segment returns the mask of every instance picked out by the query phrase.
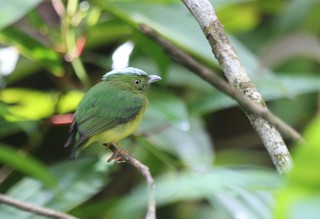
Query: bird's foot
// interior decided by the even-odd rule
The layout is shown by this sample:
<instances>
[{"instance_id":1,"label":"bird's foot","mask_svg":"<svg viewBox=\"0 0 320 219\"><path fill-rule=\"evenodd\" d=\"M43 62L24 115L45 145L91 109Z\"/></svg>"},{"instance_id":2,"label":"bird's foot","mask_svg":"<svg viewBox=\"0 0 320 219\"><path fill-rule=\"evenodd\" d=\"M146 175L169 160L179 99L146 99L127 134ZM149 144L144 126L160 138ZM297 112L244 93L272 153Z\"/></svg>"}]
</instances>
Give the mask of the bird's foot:
<instances>
[{"instance_id":1,"label":"bird's foot","mask_svg":"<svg viewBox=\"0 0 320 219\"><path fill-rule=\"evenodd\" d=\"M122 149L120 149L116 143L105 143L104 146L113 153L112 156L106 161L111 162L113 160L118 163L125 163L128 159L127 157L128 155L126 151Z\"/></svg>"}]
</instances>

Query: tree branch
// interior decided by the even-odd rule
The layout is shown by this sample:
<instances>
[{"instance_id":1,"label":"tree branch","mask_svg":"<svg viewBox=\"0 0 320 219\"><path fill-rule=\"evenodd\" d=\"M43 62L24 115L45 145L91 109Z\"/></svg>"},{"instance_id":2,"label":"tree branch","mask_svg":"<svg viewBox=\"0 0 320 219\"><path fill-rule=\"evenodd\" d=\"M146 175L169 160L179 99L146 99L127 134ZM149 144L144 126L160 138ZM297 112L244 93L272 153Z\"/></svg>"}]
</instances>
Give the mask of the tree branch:
<instances>
[{"instance_id":1,"label":"tree branch","mask_svg":"<svg viewBox=\"0 0 320 219\"><path fill-rule=\"evenodd\" d=\"M0 195L0 203L3 203L19 209L34 213L40 215L45 216L50 218L61 219L80 219L78 218L62 212L48 208L38 206L32 205L34 204L29 204L19 200L11 198L11 197L1 194Z\"/></svg>"},{"instance_id":2,"label":"tree branch","mask_svg":"<svg viewBox=\"0 0 320 219\"><path fill-rule=\"evenodd\" d=\"M147 213L145 217L145 219L156 219L156 203L155 199L154 194L155 187L153 178L148 167L140 162L140 161L136 159L124 151L118 148L115 144L111 143L105 144L105 146L113 152L112 156L108 161L114 160L119 161L123 161L128 163L134 167L142 174L145 179L147 183L148 189L148 196L149 194L148 200L148 204Z\"/></svg>"},{"instance_id":3,"label":"tree branch","mask_svg":"<svg viewBox=\"0 0 320 219\"><path fill-rule=\"evenodd\" d=\"M261 95L257 90L254 84L250 80L246 73L237 56L235 51L226 35L211 3L207 0L199 0L195 1L191 0L182 0L186 6L193 15L199 24L203 32L210 44L213 52L223 70L226 77L230 84L244 95L262 106L267 110L267 107ZM286 173L291 169L293 162L287 147L280 134L275 127L264 118L245 110L244 111L256 132L257 132L269 153L275 166L280 173Z\"/></svg>"},{"instance_id":4,"label":"tree branch","mask_svg":"<svg viewBox=\"0 0 320 219\"><path fill-rule=\"evenodd\" d=\"M247 97L243 95L236 89L228 84L227 82L217 75L210 69L200 63L193 58L189 55L162 37L150 27L144 24L140 24L140 30L159 44L169 54L177 61L184 66L211 84L224 93L236 100L243 109L265 119L278 128L285 135L297 141L302 139L299 133L298 134L295 130L258 103L254 102ZM277 169L281 168L281 165L274 161L275 157L270 153L273 160ZM282 173L287 171L278 171ZM291 158L289 154L290 160Z\"/></svg>"},{"instance_id":5,"label":"tree branch","mask_svg":"<svg viewBox=\"0 0 320 219\"><path fill-rule=\"evenodd\" d=\"M161 36L154 30L146 24L140 24L140 30L145 34L151 38L161 46L174 60L178 62L185 67L199 76L222 92L226 94L238 102L240 106L249 111L268 120L269 122L280 130L282 134L296 141L301 141L303 140L300 134L289 125L262 106L252 101L247 97L243 95L236 89L228 84L226 81L216 74L213 71L197 61L192 57Z\"/></svg>"}]
</instances>

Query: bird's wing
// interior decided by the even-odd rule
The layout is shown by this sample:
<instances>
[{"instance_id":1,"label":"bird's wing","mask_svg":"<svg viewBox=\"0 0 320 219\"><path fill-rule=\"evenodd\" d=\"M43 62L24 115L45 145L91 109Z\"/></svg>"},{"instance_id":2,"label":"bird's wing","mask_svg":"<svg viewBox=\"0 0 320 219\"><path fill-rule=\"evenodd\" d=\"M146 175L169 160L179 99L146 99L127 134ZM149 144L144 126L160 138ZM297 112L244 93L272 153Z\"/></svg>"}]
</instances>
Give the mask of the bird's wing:
<instances>
[{"instance_id":1,"label":"bird's wing","mask_svg":"<svg viewBox=\"0 0 320 219\"><path fill-rule=\"evenodd\" d=\"M114 127L119 124L127 123L128 122L136 117L146 102L146 98L143 96L134 95L132 92L124 90L116 91L114 89L107 87L102 83L98 83L94 89L89 90L80 103L75 113L73 122L70 128L70 136L65 145L66 146L71 145L75 139L72 155L72 158L76 158L83 145L91 136Z\"/></svg>"},{"instance_id":2,"label":"bird's wing","mask_svg":"<svg viewBox=\"0 0 320 219\"><path fill-rule=\"evenodd\" d=\"M85 112L81 112L81 109L78 110L84 115L80 116L76 114L75 118L77 122L77 130L80 135L88 138L96 134L106 130L111 129L117 125L129 122L131 120L137 116L143 106L145 101L143 97L136 96L131 93L124 91L119 91L121 92L114 93L108 97L100 98L102 97L95 98L91 101L90 105L89 110Z\"/></svg>"}]
</instances>

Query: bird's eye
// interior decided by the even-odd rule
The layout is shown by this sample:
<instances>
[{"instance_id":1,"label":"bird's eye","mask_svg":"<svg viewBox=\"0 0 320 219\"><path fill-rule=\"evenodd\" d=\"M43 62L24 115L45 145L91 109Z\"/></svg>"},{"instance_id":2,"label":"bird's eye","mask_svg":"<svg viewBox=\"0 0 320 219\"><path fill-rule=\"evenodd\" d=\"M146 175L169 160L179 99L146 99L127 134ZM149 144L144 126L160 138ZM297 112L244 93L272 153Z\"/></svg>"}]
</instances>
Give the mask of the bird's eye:
<instances>
[{"instance_id":1,"label":"bird's eye","mask_svg":"<svg viewBox=\"0 0 320 219\"><path fill-rule=\"evenodd\" d=\"M135 86L136 85L140 85L141 81L142 80L137 80L139 79L135 80L134 81Z\"/></svg>"}]
</instances>

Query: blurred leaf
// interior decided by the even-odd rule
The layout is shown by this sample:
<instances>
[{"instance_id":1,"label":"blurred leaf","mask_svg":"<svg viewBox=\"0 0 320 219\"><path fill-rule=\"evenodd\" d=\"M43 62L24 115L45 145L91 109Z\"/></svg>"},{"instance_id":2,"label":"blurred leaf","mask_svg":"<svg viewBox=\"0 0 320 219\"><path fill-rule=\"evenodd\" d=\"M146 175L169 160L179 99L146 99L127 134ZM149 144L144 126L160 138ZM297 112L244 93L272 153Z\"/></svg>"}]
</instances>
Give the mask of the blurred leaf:
<instances>
[{"instance_id":1,"label":"blurred leaf","mask_svg":"<svg viewBox=\"0 0 320 219\"><path fill-rule=\"evenodd\" d=\"M25 156L21 154L17 151L10 148L10 146L6 145L0 143L0 161L6 165L10 166L14 169L23 173L26 175L31 176L37 179L42 181L45 185L49 187L53 187L57 186L57 181L55 177L51 174L45 166L45 165L39 162L39 161L32 157Z\"/></svg>"},{"instance_id":2,"label":"blurred leaf","mask_svg":"<svg viewBox=\"0 0 320 219\"><path fill-rule=\"evenodd\" d=\"M0 98L2 101L12 105L8 109L11 114L5 115L7 119L11 121L30 120L36 120L48 117L54 113L55 105L55 96L51 93L47 93L34 90L24 89L13 88L9 89L6 89L2 91Z\"/></svg>"},{"instance_id":3,"label":"blurred leaf","mask_svg":"<svg viewBox=\"0 0 320 219\"><path fill-rule=\"evenodd\" d=\"M265 67L272 69L284 63L294 57L307 57L311 60L313 60L318 63L320 63L320 42L318 38L314 35L301 33L291 33L286 36L282 36L282 37L271 42L262 55L261 60L261 64Z\"/></svg>"},{"instance_id":4,"label":"blurred leaf","mask_svg":"<svg viewBox=\"0 0 320 219\"><path fill-rule=\"evenodd\" d=\"M194 118L189 122L191 122L190 129L186 130L182 130L173 126L169 126L155 135L150 135L147 139L153 144L160 148L171 152L180 158L183 162L186 167L196 172L205 172L212 166L214 153L213 154L212 144L207 133L199 119ZM152 120L154 124L160 124L156 120ZM152 131L152 128L150 128L145 132L147 133Z\"/></svg>"},{"instance_id":5,"label":"blurred leaf","mask_svg":"<svg viewBox=\"0 0 320 219\"><path fill-rule=\"evenodd\" d=\"M276 218L281 219L285 218L300 219L307 217L311 219L315 219L319 217L320 211L319 207L320 205L320 173L317 167L320 166L320 149L319 145L320 139L320 117L316 117L308 127L305 132L304 135L305 142L297 145L293 154L293 157L295 161L295 165L287 177L286 183L284 187L280 189L277 197L276 214Z\"/></svg>"},{"instance_id":6,"label":"blurred leaf","mask_svg":"<svg viewBox=\"0 0 320 219\"><path fill-rule=\"evenodd\" d=\"M83 92L75 90L71 91L70 91L61 96L61 97L58 102L57 109L58 113L62 113L61 114L70 112L75 110L84 94Z\"/></svg>"},{"instance_id":7,"label":"blurred leaf","mask_svg":"<svg viewBox=\"0 0 320 219\"><path fill-rule=\"evenodd\" d=\"M16 82L36 72L40 69L40 66L28 59L22 56L20 56L15 68L14 72L7 77L6 76L6 80L8 84Z\"/></svg>"},{"instance_id":8,"label":"blurred leaf","mask_svg":"<svg viewBox=\"0 0 320 219\"><path fill-rule=\"evenodd\" d=\"M31 24L32 28L34 28L38 30L39 32L44 33L42 32L47 32L48 26L45 19L44 20L40 13L40 10L31 10L26 16L26 18L29 24Z\"/></svg>"},{"instance_id":9,"label":"blurred leaf","mask_svg":"<svg viewBox=\"0 0 320 219\"><path fill-rule=\"evenodd\" d=\"M156 179L156 198L158 207L180 201L195 200L208 200L226 193L244 200L249 193L251 197L246 200L251 201L255 199L260 201L255 205L265 204L263 212L259 213L259 215L271 215L270 208L272 203L267 201L271 199L270 192L279 187L281 181L279 177L276 173L264 170L246 169L230 170L222 168L221 169L217 168L207 173L198 174L194 173L183 173L166 175ZM109 218L125 218L129 215L139 215L139 212L145 208L148 195L146 189L140 187L139 189L135 190L133 194L120 202L112 209L112 213L110 213ZM252 206L246 206L246 211L255 212L259 209L253 209ZM219 200L219 199L215 199L226 209L229 204ZM228 213L224 210L224 214ZM140 200L138 202L133 200Z\"/></svg>"},{"instance_id":10,"label":"blurred leaf","mask_svg":"<svg viewBox=\"0 0 320 219\"><path fill-rule=\"evenodd\" d=\"M26 202L30 204L34 204L47 207L58 210L64 211L68 211L78 205L89 199L101 189L109 180L108 176L111 166L105 160L97 159L97 157L91 157L86 159L80 159L73 161L64 162L54 165L50 170L58 180L60 188L61 189L49 190L43 186L43 184L38 181L28 178L23 179L12 187L7 194L12 197ZM42 218L44 217L35 216L28 212L21 211L11 207L0 205L0 218L11 218L28 219Z\"/></svg>"},{"instance_id":11,"label":"blurred leaf","mask_svg":"<svg viewBox=\"0 0 320 219\"><path fill-rule=\"evenodd\" d=\"M260 21L258 8L253 6L255 5L245 4L238 4L236 5L232 4L228 7L225 7L220 9L220 7L218 7L217 15L223 25L223 26L226 31L234 33L239 32L248 32L254 28ZM239 11L241 11L242 16L239 16ZM239 2L234 2L237 3Z\"/></svg>"},{"instance_id":12,"label":"blurred leaf","mask_svg":"<svg viewBox=\"0 0 320 219\"><path fill-rule=\"evenodd\" d=\"M282 99L276 100L269 104L270 108L270 109L273 113L281 118L289 124L294 127L298 127L302 124L304 124L309 121L313 114L317 103L316 104L317 93L311 94L313 95L308 94L297 96L291 99ZM295 109L293 110L288 110L290 109Z\"/></svg>"},{"instance_id":13,"label":"blurred leaf","mask_svg":"<svg viewBox=\"0 0 320 219\"><path fill-rule=\"evenodd\" d=\"M160 91L155 92L149 92L148 99L149 97L150 104L140 128L142 132L146 134L151 144L170 152L181 158L181 159L186 166L191 169L200 172L205 171L213 164L213 155L212 144L207 133L206 132L200 119L196 118L189 119L189 115L184 102L171 93L163 91L159 92Z\"/></svg>"},{"instance_id":14,"label":"blurred leaf","mask_svg":"<svg viewBox=\"0 0 320 219\"><path fill-rule=\"evenodd\" d=\"M190 113L195 114L203 114L220 110L231 107L236 105L236 103L233 99L226 95L213 89L213 90L214 91L209 94L203 95L197 99L192 102L191 103L189 107L190 109Z\"/></svg>"},{"instance_id":15,"label":"blurred leaf","mask_svg":"<svg viewBox=\"0 0 320 219\"><path fill-rule=\"evenodd\" d=\"M291 30L302 23L304 19L308 14L311 10L313 6L315 6L318 1L319 0L306 0L302 1L298 0L291 0L293 1L288 1L285 9L281 16L276 20L277 22L276 24L279 30L283 31L287 31Z\"/></svg>"},{"instance_id":16,"label":"blurred leaf","mask_svg":"<svg viewBox=\"0 0 320 219\"><path fill-rule=\"evenodd\" d=\"M106 20L103 20L99 23L91 27L88 31L88 36L87 47L92 48L98 47L106 44L125 39L125 37L132 33L132 28L126 24L118 20L110 19Z\"/></svg>"},{"instance_id":17,"label":"blurred leaf","mask_svg":"<svg viewBox=\"0 0 320 219\"><path fill-rule=\"evenodd\" d=\"M320 90L320 75L318 75L314 74L314 75L306 73L302 75L295 75L288 73L284 73L286 74L281 74L277 75L277 79L283 86L287 91L287 95L284 95L279 89L279 87L273 85L271 81L267 83L263 83L263 81L257 81L256 84L258 88L265 97L266 100L270 100L285 97L292 98L295 96L308 93L319 92Z\"/></svg>"},{"instance_id":18,"label":"blurred leaf","mask_svg":"<svg viewBox=\"0 0 320 219\"><path fill-rule=\"evenodd\" d=\"M37 123L33 121L29 121L13 122L0 121L0 138L4 138L11 135L15 134L22 131L23 132L29 135L33 134L33 133L38 131Z\"/></svg>"},{"instance_id":19,"label":"blurred leaf","mask_svg":"<svg viewBox=\"0 0 320 219\"><path fill-rule=\"evenodd\" d=\"M161 76L162 76L162 80L166 81L167 77L166 76L167 74L170 61L169 57L167 56L161 47L154 42L149 38L140 33L137 32L136 37L134 37L137 48L141 49L146 56L151 58L156 64Z\"/></svg>"},{"instance_id":20,"label":"blurred leaf","mask_svg":"<svg viewBox=\"0 0 320 219\"><path fill-rule=\"evenodd\" d=\"M238 4L243 3L249 2L253 0L210 0L210 1L214 7L215 9L215 10L225 7Z\"/></svg>"},{"instance_id":21,"label":"blurred leaf","mask_svg":"<svg viewBox=\"0 0 320 219\"><path fill-rule=\"evenodd\" d=\"M171 93L163 91L159 92L152 91L148 92L149 103L150 101L146 115L146 117L150 117L162 121L167 122L172 125L182 130L188 131L190 127L188 113L185 103L180 99L176 96Z\"/></svg>"},{"instance_id":22,"label":"blurred leaf","mask_svg":"<svg viewBox=\"0 0 320 219\"><path fill-rule=\"evenodd\" d=\"M234 191L226 192L215 192L209 199L210 204L214 207L219 209L220 212L223 211L225 216L228 215L228 218L239 218L262 219L268 219L272 218L272 206L273 208L272 196L266 191L254 191L242 188L238 188Z\"/></svg>"},{"instance_id":23,"label":"blurred leaf","mask_svg":"<svg viewBox=\"0 0 320 219\"><path fill-rule=\"evenodd\" d=\"M196 22L189 13L189 12L181 3L165 4L155 3L157 4L129 2L124 3L122 2L114 2L111 4L104 4L104 9L130 24L136 25L140 23L144 23L148 24L165 36L180 46L193 54L197 54L198 57L201 53L206 55L202 56L201 54L201 58L205 58L206 61L211 62L212 54L204 37L197 25Z\"/></svg>"},{"instance_id":24,"label":"blurred leaf","mask_svg":"<svg viewBox=\"0 0 320 219\"><path fill-rule=\"evenodd\" d=\"M39 4L42 0L32 0L24 1L16 0L12 0L10 1L1 1L0 4L0 30L9 25L15 22L20 19L32 9Z\"/></svg>"},{"instance_id":25,"label":"blurred leaf","mask_svg":"<svg viewBox=\"0 0 320 219\"><path fill-rule=\"evenodd\" d=\"M286 74L282 75L279 75L276 77L279 83L273 84L274 79L268 80L261 78L261 80L256 79L255 84L265 100L269 101L285 97L288 98L292 98L295 96L303 94L316 92L320 91L320 76L307 74L302 75L290 74ZM210 112L237 105L233 99L220 92L213 90L213 92L202 96L190 104L190 112L198 114ZM282 84L279 88L278 84Z\"/></svg>"},{"instance_id":26,"label":"blurred leaf","mask_svg":"<svg viewBox=\"0 0 320 219\"><path fill-rule=\"evenodd\" d=\"M38 40L17 29L11 28L6 28L0 32L0 42L6 44L13 45L19 50L21 54L35 62L46 68L50 71L57 76L62 76L64 73L59 55L51 48L46 47Z\"/></svg>"},{"instance_id":27,"label":"blurred leaf","mask_svg":"<svg viewBox=\"0 0 320 219\"><path fill-rule=\"evenodd\" d=\"M7 113L3 116L10 121L37 120L49 117L56 111L56 112L61 114L71 112L75 110L83 95L83 92L74 90L75 91L70 91L64 94L59 98L58 97L59 94L55 92L43 92L35 90L26 89L18 88L10 88L3 90L1 95L0 100L8 104L6 107Z\"/></svg>"},{"instance_id":28,"label":"blurred leaf","mask_svg":"<svg viewBox=\"0 0 320 219\"><path fill-rule=\"evenodd\" d=\"M270 163L270 158L266 153L265 151L252 150L248 149L247 150L241 147L237 148L226 149L220 150L215 153L215 165L218 166L228 166L232 167L237 166L268 166Z\"/></svg>"},{"instance_id":29,"label":"blurred leaf","mask_svg":"<svg viewBox=\"0 0 320 219\"><path fill-rule=\"evenodd\" d=\"M175 87L181 87L188 91L190 90L190 94L189 92L187 96L189 100L191 96L191 98L194 97L194 99L200 98L199 97L199 93L201 94L205 94L213 91L213 87L209 83L205 81L195 74L187 69L186 69L179 65L174 63L171 63L170 67L168 70L168 83L169 85L173 85Z\"/></svg>"},{"instance_id":30,"label":"blurred leaf","mask_svg":"<svg viewBox=\"0 0 320 219\"><path fill-rule=\"evenodd\" d=\"M4 116L4 115L9 113L8 106L7 104L2 101L0 101L0 121L2 121L2 119Z\"/></svg>"}]
</instances>

